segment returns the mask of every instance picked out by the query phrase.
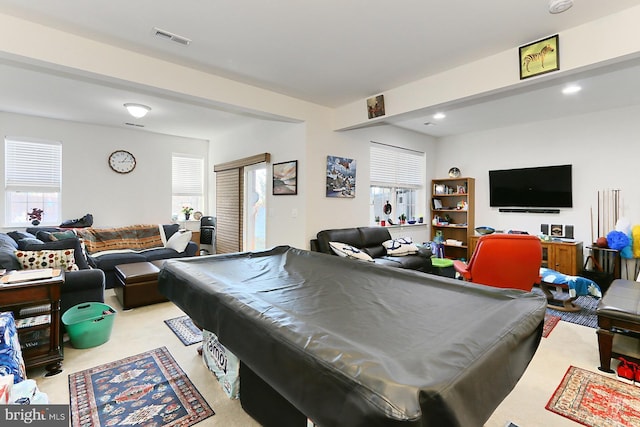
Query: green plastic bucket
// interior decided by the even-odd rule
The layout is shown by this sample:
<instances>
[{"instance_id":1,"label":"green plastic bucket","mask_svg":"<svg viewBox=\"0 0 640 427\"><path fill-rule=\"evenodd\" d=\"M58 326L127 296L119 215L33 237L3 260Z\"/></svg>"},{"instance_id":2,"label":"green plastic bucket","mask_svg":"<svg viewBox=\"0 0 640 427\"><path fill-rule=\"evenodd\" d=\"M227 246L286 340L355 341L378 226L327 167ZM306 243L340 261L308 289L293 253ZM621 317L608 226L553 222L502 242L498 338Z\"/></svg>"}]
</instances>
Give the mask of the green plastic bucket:
<instances>
[{"instance_id":1,"label":"green plastic bucket","mask_svg":"<svg viewBox=\"0 0 640 427\"><path fill-rule=\"evenodd\" d=\"M89 302L76 305L67 310L63 315L61 319L66 328L71 343L74 348L83 349L97 346L103 344L109 340L116 312L113 308L106 304L97 302Z\"/></svg>"}]
</instances>

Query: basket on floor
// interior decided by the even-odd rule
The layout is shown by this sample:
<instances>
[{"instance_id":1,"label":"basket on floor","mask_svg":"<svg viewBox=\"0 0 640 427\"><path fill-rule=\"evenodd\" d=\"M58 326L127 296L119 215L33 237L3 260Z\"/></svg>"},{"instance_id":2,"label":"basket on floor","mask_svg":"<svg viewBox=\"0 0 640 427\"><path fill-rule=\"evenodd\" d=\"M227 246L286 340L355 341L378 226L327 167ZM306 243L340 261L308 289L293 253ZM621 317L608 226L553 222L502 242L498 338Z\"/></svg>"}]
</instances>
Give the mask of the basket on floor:
<instances>
[{"instance_id":1,"label":"basket on floor","mask_svg":"<svg viewBox=\"0 0 640 427\"><path fill-rule=\"evenodd\" d=\"M105 343L109 340L112 329L116 311L107 304L96 302L82 303L72 307L64 313L61 320L65 326L71 342L71 344L74 348L83 349L97 346Z\"/></svg>"}]
</instances>

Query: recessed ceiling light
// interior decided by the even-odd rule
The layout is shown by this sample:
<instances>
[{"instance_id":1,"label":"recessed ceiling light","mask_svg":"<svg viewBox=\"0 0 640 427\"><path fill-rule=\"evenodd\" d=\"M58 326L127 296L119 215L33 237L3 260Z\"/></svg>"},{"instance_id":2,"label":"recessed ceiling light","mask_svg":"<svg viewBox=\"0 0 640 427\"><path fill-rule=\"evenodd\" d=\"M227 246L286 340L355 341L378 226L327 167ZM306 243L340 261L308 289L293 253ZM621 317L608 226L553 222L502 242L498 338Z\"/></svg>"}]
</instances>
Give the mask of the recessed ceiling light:
<instances>
[{"instance_id":1,"label":"recessed ceiling light","mask_svg":"<svg viewBox=\"0 0 640 427\"><path fill-rule=\"evenodd\" d=\"M434 119L439 120L443 119L447 116L444 113L440 112L436 113L433 116Z\"/></svg>"},{"instance_id":2,"label":"recessed ceiling light","mask_svg":"<svg viewBox=\"0 0 640 427\"><path fill-rule=\"evenodd\" d=\"M550 14L556 14L564 12L573 6L573 0L550 0L549 3L548 9Z\"/></svg>"},{"instance_id":3,"label":"recessed ceiling light","mask_svg":"<svg viewBox=\"0 0 640 427\"><path fill-rule=\"evenodd\" d=\"M582 88L578 85L570 85L562 89L562 93L566 95L573 94L577 93L577 92L581 91Z\"/></svg>"}]
</instances>

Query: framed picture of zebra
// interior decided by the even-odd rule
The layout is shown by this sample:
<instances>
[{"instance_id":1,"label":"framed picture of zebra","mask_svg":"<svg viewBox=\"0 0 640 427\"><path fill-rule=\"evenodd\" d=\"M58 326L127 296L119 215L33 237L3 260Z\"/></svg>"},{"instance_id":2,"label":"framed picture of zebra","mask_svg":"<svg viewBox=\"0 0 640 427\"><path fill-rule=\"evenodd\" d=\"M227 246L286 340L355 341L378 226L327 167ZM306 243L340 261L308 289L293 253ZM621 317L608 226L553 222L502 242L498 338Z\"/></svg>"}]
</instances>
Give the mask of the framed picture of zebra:
<instances>
[{"instance_id":1,"label":"framed picture of zebra","mask_svg":"<svg viewBox=\"0 0 640 427\"><path fill-rule=\"evenodd\" d=\"M523 46L519 47L519 57L520 79L524 79L554 71L559 70L559 39L558 34L539 40Z\"/></svg>"}]
</instances>

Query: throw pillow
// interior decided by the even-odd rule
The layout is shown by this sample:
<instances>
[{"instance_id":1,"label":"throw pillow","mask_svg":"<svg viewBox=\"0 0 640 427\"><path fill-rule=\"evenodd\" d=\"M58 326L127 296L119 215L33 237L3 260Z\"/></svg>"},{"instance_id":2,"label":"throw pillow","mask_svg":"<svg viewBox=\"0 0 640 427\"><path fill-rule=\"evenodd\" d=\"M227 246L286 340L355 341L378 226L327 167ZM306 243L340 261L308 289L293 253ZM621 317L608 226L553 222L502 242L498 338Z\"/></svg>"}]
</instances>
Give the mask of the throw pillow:
<instances>
[{"instance_id":1,"label":"throw pillow","mask_svg":"<svg viewBox=\"0 0 640 427\"><path fill-rule=\"evenodd\" d=\"M188 244L192 237L192 232L187 230L188 231L174 233L168 240L165 246L167 248L176 250L178 252L183 252L186 248Z\"/></svg>"},{"instance_id":2,"label":"throw pillow","mask_svg":"<svg viewBox=\"0 0 640 427\"><path fill-rule=\"evenodd\" d=\"M37 231L35 234L36 238L44 242L48 242L52 241L51 234L51 232L47 231Z\"/></svg>"},{"instance_id":3,"label":"throw pillow","mask_svg":"<svg viewBox=\"0 0 640 427\"><path fill-rule=\"evenodd\" d=\"M75 263L78 268L83 270L89 268L88 259L83 244L80 239L74 238L76 239L66 239L58 241L48 242L32 243L19 248L20 250L27 251L59 250L74 250Z\"/></svg>"},{"instance_id":4,"label":"throw pillow","mask_svg":"<svg viewBox=\"0 0 640 427\"><path fill-rule=\"evenodd\" d=\"M23 238L18 241L18 249L23 250L24 250L30 245L41 245L45 243L36 238Z\"/></svg>"},{"instance_id":5,"label":"throw pillow","mask_svg":"<svg viewBox=\"0 0 640 427\"><path fill-rule=\"evenodd\" d=\"M15 252L17 258L21 265L22 269L62 268L65 271L75 271L79 269L75 262L74 253L74 249L68 249L64 250L49 250L27 251L21 251L19 250Z\"/></svg>"},{"instance_id":6,"label":"throw pillow","mask_svg":"<svg viewBox=\"0 0 640 427\"><path fill-rule=\"evenodd\" d=\"M392 256L404 256L418 253L418 248L412 241L411 237L404 237L385 241L383 244L387 251L387 255Z\"/></svg>"},{"instance_id":7,"label":"throw pillow","mask_svg":"<svg viewBox=\"0 0 640 427\"><path fill-rule=\"evenodd\" d=\"M77 238L77 237L76 233L72 230L68 230L66 231L56 232L52 232L50 233L52 242L53 241L57 241L67 239Z\"/></svg>"},{"instance_id":8,"label":"throw pillow","mask_svg":"<svg viewBox=\"0 0 640 427\"><path fill-rule=\"evenodd\" d=\"M338 256L343 257L354 259L373 262L373 259L368 254L364 252L359 249L347 244L339 242L328 242L331 248Z\"/></svg>"},{"instance_id":9,"label":"throw pillow","mask_svg":"<svg viewBox=\"0 0 640 427\"><path fill-rule=\"evenodd\" d=\"M35 235L32 234L27 232L21 231L11 231L6 234L9 236L17 242L22 239L25 238L35 238Z\"/></svg>"}]
</instances>

